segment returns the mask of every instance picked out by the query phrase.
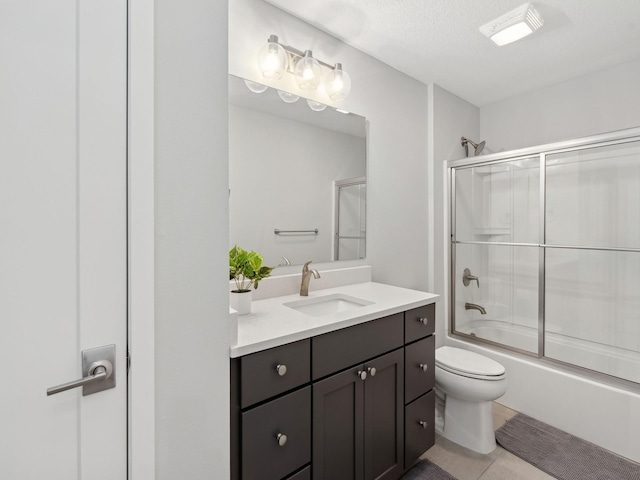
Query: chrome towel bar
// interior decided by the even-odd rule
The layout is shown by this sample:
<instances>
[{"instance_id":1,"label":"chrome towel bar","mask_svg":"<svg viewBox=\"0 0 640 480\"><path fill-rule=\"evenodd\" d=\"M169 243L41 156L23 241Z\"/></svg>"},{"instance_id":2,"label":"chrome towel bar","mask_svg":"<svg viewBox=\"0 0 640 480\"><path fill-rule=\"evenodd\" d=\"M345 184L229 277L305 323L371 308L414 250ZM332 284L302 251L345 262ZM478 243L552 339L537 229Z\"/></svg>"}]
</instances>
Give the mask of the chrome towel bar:
<instances>
[{"instance_id":1,"label":"chrome towel bar","mask_svg":"<svg viewBox=\"0 0 640 480\"><path fill-rule=\"evenodd\" d=\"M275 230L274 228L274 234L278 235L285 234L312 234L317 235L318 233L318 229L308 230L281 230L276 228Z\"/></svg>"}]
</instances>

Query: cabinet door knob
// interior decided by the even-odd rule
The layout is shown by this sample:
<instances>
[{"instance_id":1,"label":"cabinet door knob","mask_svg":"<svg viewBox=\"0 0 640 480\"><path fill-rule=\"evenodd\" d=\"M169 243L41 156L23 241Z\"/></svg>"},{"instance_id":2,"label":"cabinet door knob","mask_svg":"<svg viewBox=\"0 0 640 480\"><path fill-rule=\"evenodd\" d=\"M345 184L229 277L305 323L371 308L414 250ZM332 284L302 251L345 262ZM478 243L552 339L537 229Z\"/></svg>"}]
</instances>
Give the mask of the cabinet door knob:
<instances>
[{"instance_id":1,"label":"cabinet door knob","mask_svg":"<svg viewBox=\"0 0 640 480\"><path fill-rule=\"evenodd\" d=\"M367 370L370 376L373 377L375 376L377 371L375 367L369 367Z\"/></svg>"},{"instance_id":2,"label":"cabinet door knob","mask_svg":"<svg viewBox=\"0 0 640 480\"><path fill-rule=\"evenodd\" d=\"M357 375L361 380L365 381L367 377L367 373L368 372L359 370L357 373Z\"/></svg>"},{"instance_id":3,"label":"cabinet door knob","mask_svg":"<svg viewBox=\"0 0 640 480\"><path fill-rule=\"evenodd\" d=\"M429 319L426 317L422 317L418 319L420 323L421 323L426 326L428 323Z\"/></svg>"},{"instance_id":4,"label":"cabinet door knob","mask_svg":"<svg viewBox=\"0 0 640 480\"><path fill-rule=\"evenodd\" d=\"M427 429L428 425L429 424L425 421L420 421L418 422L422 427L423 429Z\"/></svg>"},{"instance_id":5,"label":"cabinet door knob","mask_svg":"<svg viewBox=\"0 0 640 480\"><path fill-rule=\"evenodd\" d=\"M287 442L287 437L285 434L279 433L278 432L277 439L278 445L281 447L285 446L285 445Z\"/></svg>"},{"instance_id":6,"label":"cabinet door knob","mask_svg":"<svg viewBox=\"0 0 640 480\"><path fill-rule=\"evenodd\" d=\"M283 376L286 374L287 370L287 369L286 365L282 364L280 364L276 366L276 370L279 376Z\"/></svg>"},{"instance_id":7,"label":"cabinet door knob","mask_svg":"<svg viewBox=\"0 0 640 480\"><path fill-rule=\"evenodd\" d=\"M419 364L419 368L422 369L423 372L426 372L428 369L428 365L426 364Z\"/></svg>"}]
</instances>

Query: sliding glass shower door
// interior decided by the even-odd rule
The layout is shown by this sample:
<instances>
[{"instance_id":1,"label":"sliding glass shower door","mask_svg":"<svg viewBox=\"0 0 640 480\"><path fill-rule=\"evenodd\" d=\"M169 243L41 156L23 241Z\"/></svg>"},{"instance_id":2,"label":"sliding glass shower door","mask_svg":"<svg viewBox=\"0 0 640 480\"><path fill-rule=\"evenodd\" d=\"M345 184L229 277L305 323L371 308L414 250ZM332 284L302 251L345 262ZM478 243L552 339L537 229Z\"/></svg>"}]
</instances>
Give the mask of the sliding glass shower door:
<instances>
[{"instance_id":1,"label":"sliding glass shower door","mask_svg":"<svg viewBox=\"0 0 640 480\"><path fill-rule=\"evenodd\" d=\"M456 292L454 308L456 331L477 338L537 354L539 314L538 310L539 256L539 156L459 168L455 172L455 224L453 250L455 252L452 285Z\"/></svg>"},{"instance_id":2,"label":"sliding glass shower door","mask_svg":"<svg viewBox=\"0 0 640 480\"><path fill-rule=\"evenodd\" d=\"M640 383L640 131L636 128L633 135L615 134L532 149L516 157L507 154L489 156L477 163L470 159L449 163L451 183L451 266L452 332L473 341L480 341L630 381Z\"/></svg>"},{"instance_id":3,"label":"sliding glass shower door","mask_svg":"<svg viewBox=\"0 0 640 480\"><path fill-rule=\"evenodd\" d=\"M640 141L547 155L546 159L545 272L545 356L551 358L640 383Z\"/></svg>"}]
</instances>

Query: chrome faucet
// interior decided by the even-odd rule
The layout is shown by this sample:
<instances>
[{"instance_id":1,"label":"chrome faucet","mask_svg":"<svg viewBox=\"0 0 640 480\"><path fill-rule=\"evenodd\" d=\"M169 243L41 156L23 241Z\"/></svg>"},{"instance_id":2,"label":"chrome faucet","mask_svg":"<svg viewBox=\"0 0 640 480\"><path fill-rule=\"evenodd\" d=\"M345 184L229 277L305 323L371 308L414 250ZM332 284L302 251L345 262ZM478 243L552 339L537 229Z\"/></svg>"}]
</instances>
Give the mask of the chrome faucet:
<instances>
[{"instance_id":1,"label":"chrome faucet","mask_svg":"<svg viewBox=\"0 0 640 480\"><path fill-rule=\"evenodd\" d=\"M485 308L479 305L471 303L465 303L465 310L477 310L483 315L487 314Z\"/></svg>"},{"instance_id":2,"label":"chrome faucet","mask_svg":"<svg viewBox=\"0 0 640 480\"><path fill-rule=\"evenodd\" d=\"M302 271L302 278L300 290L300 296L308 296L308 291L310 279L312 275L316 279L321 278L319 272L315 269L309 269L308 266L312 261L309 261L304 264Z\"/></svg>"}]
</instances>

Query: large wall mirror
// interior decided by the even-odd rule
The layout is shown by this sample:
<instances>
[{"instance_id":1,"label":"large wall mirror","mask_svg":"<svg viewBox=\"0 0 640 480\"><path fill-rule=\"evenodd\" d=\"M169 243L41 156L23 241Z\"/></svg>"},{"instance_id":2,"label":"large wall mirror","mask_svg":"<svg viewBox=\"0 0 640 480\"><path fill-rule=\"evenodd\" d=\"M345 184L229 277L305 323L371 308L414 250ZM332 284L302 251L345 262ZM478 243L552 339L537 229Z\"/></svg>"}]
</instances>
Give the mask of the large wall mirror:
<instances>
[{"instance_id":1,"label":"large wall mirror","mask_svg":"<svg viewBox=\"0 0 640 480\"><path fill-rule=\"evenodd\" d=\"M287 104L275 89L267 88L261 93L253 93L242 78L229 76L230 246L238 245L245 249L257 251L264 256L266 265L301 264L309 260L322 262L365 258L366 251L366 118L352 113L342 113L331 107L320 110L324 105L312 103L313 111L305 98ZM259 89L257 84L251 84L253 89Z\"/></svg>"}]
</instances>

